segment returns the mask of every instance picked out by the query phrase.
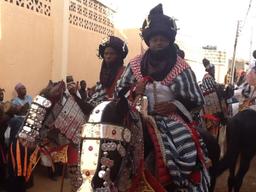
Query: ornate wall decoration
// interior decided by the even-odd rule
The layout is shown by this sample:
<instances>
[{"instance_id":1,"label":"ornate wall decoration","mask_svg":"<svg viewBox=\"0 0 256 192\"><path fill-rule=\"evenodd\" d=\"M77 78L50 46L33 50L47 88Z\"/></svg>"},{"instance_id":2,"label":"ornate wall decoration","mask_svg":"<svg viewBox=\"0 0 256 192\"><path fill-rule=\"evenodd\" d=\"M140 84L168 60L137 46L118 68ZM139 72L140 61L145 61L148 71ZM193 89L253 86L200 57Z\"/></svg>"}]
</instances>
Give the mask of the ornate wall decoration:
<instances>
[{"instance_id":1,"label":"ornate wall decoration","mask_svg":"<svg viewBox=\"0 0 256 192\"><path fill-rule=\"evenodd\" d=\"M109 8L101 3L95 0L70 0L69 11L69 20L70 24L74 25L81 28L99 33L106 35L112 35L114 32L114 27L112 21L111 23L112 16L113 18L114 11Z\"/></svg>"},{"instance_id":2,"label":"ornate wall decoration","mask_svg":"<svg viewBox=\"0 0 256 192\"><path fill-rule=\"evenodd\" d=\"M51 14L51 0L5 0L5 2L12 3L12 4L20 7L25 8L43 15L50 16Z\"/></svg>"}]
</instances>

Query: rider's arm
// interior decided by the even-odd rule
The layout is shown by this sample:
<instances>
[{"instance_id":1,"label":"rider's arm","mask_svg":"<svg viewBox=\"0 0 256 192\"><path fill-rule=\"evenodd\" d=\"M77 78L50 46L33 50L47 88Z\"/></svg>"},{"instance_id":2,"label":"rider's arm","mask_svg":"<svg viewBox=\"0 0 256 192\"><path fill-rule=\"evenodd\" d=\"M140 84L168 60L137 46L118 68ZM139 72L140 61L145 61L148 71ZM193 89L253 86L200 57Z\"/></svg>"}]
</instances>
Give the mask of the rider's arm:
<instances>
[{"instance_id":1,"label":"rider's arm","mask_svg":"<svg viewBox=\"0 0 256 192\"><path fill-rule=\"evenodd\" d=\"M171 86L171 89L175 94L176 99L182 103L189 111L199 110L203 106L204 102L203 96L199 87L194 73L191 68L186 68L176 79L175 77L174 82Z\"/></svg>"},{"instance_id":2,"label":"rider's arm","mask_svg":"<svg viewBox=\"0 0 256 192\"><path fill-rule=\"evenodd\" d=\"M128 92L132 87L136 81L136 80L133 74L130 64L128 64L128 65L123 73L121 77L117 82L116 91L115 89L116 95L122 94L121 95L127 94L125 93Z\"/></svg>"}]
</instances>

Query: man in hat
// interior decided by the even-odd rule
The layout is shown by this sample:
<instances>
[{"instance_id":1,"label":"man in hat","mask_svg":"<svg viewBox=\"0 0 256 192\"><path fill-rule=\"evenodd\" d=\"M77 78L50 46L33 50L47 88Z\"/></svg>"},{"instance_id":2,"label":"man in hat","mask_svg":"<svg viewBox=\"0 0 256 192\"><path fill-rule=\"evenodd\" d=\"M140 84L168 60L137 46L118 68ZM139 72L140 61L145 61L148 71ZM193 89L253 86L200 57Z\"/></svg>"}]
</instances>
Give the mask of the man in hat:
<instances>
[{"instance_id":1,"label":"man in hat","mask_svg":"<svg viewBox=\"0 0 256 192\"><path fill-rule=\"evenodd\" d=\"M202 82L206 87L208 89L212 89L216 86L215 77L215 66L213 64L212 65L208 59L204 58L202 61L205 68L206 73L207 72L204 76L202 80Z\"/></svg>"},{"instance_id":2,"label":"man in hat","mask_svg":"<svg viewBox=\"0 0 256 192\"><path fill-rule=\"evenodd\" d=\"M21 115L25 115L28 109L32 102L32 97L29 95L27 95L27 91L25 85L21 84L23 83L18 83L15 87L15 89L17 93L17 97L15 97L12 101L13 104L16 105L19 110L19 114Z\"/></svg>"},{"instance_id":3,"label":"man in hat","mask_svg":"<svg viewBox=\"0 0 256 192\"><path fill-rule=\"evenodd\" d=\"M152 116L155 122L156 130L160 131L157 138L151 133L150 136L152 141L158 140L158 144L153 142L156 145L162 145L161 155L164 159L165 164L168 169L167 174L171 176L171 183L167 180L168 176L164 175L161 171L157 169L158 161L157 154L160 152L155 151L155 161L157 177L155 178L169 191L179 191L184 190L188 191L207 192L209 181L208 172L204 163L204 154L198 140L188 125L192 121L190 111L195 111L203 106L203 98L195 77L194 73L190 67L181 57L177 55L177 50L174 43L177 30L175 22L173 19L163 14L162 5L160 4L151 10L148 17L144 22L142 28L142 36L149 49L143 54L138 56L130 61L119 82L117 88L118 91L130 88L136 85L132 95L136 97L142 95L146 95L148 99L149 103L148 113Z\"/></svg>"},{"instance_id":4,"label":"man in hat","mask_svg":"<svg viewBox=\"0 0 256 192\"><path fill-rule=\"evenodd\" d=\"M86 101L87 99L87 94L88 96L87 92L86 87L87 89L87 85L85 80L81 80L80 83L80 87L79 92L81 96L82 100Z\"/></svg>"},{"instance_id":5,"label":"man in hat","mask_svg":"<svg viewBox=\"0 0 256 192\"><path fill-rule=\"evenodd\" d=\"M90 100L89 103L96 105L102 101L107 100L111 98L113 98L114 89L116 85L117 80L119 79L124 70L124 60L128 53L128 48L125 42L119 38L114 36L109 36L108 38L103 40L103 41L99 46L99 51L98 55L102 60L99 81L96 85L95 91Z\"/></svg>"}]
</instances>

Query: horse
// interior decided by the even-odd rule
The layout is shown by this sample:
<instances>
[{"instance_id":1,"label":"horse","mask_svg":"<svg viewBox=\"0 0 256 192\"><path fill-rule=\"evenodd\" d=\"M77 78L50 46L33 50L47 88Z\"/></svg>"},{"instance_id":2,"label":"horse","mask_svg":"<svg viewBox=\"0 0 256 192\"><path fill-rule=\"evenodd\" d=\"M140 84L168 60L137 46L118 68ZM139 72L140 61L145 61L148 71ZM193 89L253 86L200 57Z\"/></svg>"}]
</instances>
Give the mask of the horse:
<instances>
[{"instance_id":1,"label":"horse","mask_svg":"<svg viewBox=\"0 0 256 192\"><path fill-rule=\"evenodd\" d=\"M160 191L173 190L170 185L163 186L153 175L155 174L156 158L152 162L151 152L155 150L153 142L150 138L149 134L142 119L142 114L132 110L125 97L119 97L118 99L111 101L107 101L102 103L97 106L90 115L87 123L83 127L82 136L81 170L84 181L79 191L109 191L113 190L128 191L136 191L132 182L138 182L138 178L134 179L139 174L142 160L146 171L142 173L141 183L143 183L141 187L152 188L156 191ZM213 166L217 163L220 154L220 150L216 139L206 131L202 130L199 130L201 136L205 141ZM215 181L215 173L210 171L212 177L210 191L214 191ZM116 138L112 135L114 131L119 137ZM120 153L120 145L123 146L121 151L126 151ZM149 180L155 184L150 186ZM109 149L107 149L106 145L109 145ZM165 170L164 165L161 169Z\"/></svg>"},{"instance_id":2,"label":"horse","mask_svg":"<svg viewBox=\"0 0 256 192\"><path fill-rule=\"evenodd\" d=\"M216 175L218 176L222 174L226 169L229 169L228 188L229 192L236 191L234 192L239 192L243 182L243 179L249 168L251 160L255 156L256 152L256 131L255 126L256 128L256 123L254 120L256 117L256 111L251 109L247 109L239 112L228 121L226 135L227 143L226 152L224 156L218 163L216 166ZM237 173L235 171L237 162L240 155L240 164Z\"/></svg>"},{"instance_id":3,"label":"horse","mask_svg":"<svg viewBox=\"0 0 256 192\"><path fill-rule=\"evenodd\" d=\"M42 152L50 157L50 152L47 147L47 144L51 143L55 145L54 150L65 150L68 156L63 159L67 159L69 165L68 167L71 174L72 185L74 189L79 187L81 180L79 173L80 168L78 164L80 145L80 127L86 120L86 111L91 107L87 104L83 103L83 101L76 96L72 96L66 93L66 87L64 81L55 82L49 81L48 85L35 97L17 134L10 146L11 168L10 167L12 177L9 178L16 184L9 187L15 187L15 189L9 189L15 191L25 191L25 182L29 180L32 172L40 159L40 152ZM62 135L62 140L55 139ZM72 154L72 158L68 155Z\"/></svg>"},{"instance_id":4,"label":"horse","mask_svg":"<svg viewBox=\"0 0 256 192\"><path fill-rule=\"evenodd\" d=\"M248 108L248 103L252 103L252 99L250 98L244 102L242 111L232 109L232 105L240 105L236 97L242 94L241 90L235 92L234 86L228 85L226 89L220 93L227 102L226 104L229 109L229 114L227 120L223 122L226 126L226 151L223 157L215 165L213 170L213 174L217 177L221 175L225 170L229 169L229 175L227 184L229 192L236 191L234 192L239 192L245 175L249 168L250 163L256 152L256 144L255 140L256 134L254 118L256 118L256 111ZM238 161L240 155L240 163L238 171L236 173L236 165Z\"/></svg>"}]
</instances>

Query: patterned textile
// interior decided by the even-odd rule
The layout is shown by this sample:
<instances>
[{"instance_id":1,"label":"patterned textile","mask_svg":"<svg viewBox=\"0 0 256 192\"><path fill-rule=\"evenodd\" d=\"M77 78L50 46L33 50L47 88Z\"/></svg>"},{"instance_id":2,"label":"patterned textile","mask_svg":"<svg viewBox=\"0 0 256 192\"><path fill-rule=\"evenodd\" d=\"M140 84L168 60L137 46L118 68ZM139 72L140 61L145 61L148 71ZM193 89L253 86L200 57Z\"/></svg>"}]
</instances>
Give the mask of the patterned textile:
<instances>
[{"instance_id":1,"label":"patterned textile","mask_svg":"<svg viewBox=\"0 0 256 192\"><path fill-rule=\"evenodd\" d=\"M54 147L48 147L46 146L44 150L42 147L41 152L42 150L41 156L42 164L49 167L53 166L52 162L53 163L57 163L59 162L64 164L67 163L68 159L67 153L68 147L68 145L64 146L62 146L58 148Z\"/></svg>"},{"instance_id":2,"label":"patterned textile","mask_svg":"<svg viewBox=\"0 0 256 192\"><path fill-rule=\"evenodd\" d=\"M23 176L27 179L25 180L28 181L30 177L33 170L39 161L40 159L39 151L39 147L36 147L33 151L27 147L22 146L19 141L18 139L12 142L9 149L9 155L8 153L11 163L11 168L10 172L11 176Z\"/></svg>"},{"instance_id":3,"label":"patterned textile","mask_svg":"<svg viewBox=\"0 0 256 192\"><path fill-rule=\"evenodd\" d=\"M22 106L26 104L27 103L30 105L32 102L32 97L28 95L26 95L24 99L20 99L19 97L15 97L12 101L12 103L18 106Z\"/></svg>"},{"instance_id":4,"label":"patterned textile","mask_svg":"<svg viewBox=\"0 0 256 192\"><path fill-rule=\"evenodd\" d=\"M177 190L186 188L186 191L208 192L209 178L208 173L204 165L199 162L195 143L192 138L192 134L178 113L172 113L169 117L165 117L157 115L153 116L160 131L163 142L165 154L165 160L171 176L175 185L177 186ZM203 103L203 97L196 81L195 75L187 63L179 57L177 57L177 62L165 79L161 83L169 86L175 95L175 99L179 100L189 111L197 107L201 107ZM140 81L143 78L140 72L140 63L142 56L138 56L130 62L118 83L117 91L119 91L126 87L132 87L136 81ZM190 177L195 168L198 169L200 177L199 183L196 184L191 181Z\"/></svg>"},{"instance_id":5,"label":"patterned textile","mask_svg":"<svg viewBox=\"0 0 256 192\"><path fill-rule=\"evenodd\" d=\"M71 187L71 192L77 192L77 191L81 185L82 185L83 181L80 170L80 165L69 165L68 167L68 171L70 175L70 179L72 188Z\"/></svg>"},{"instance_id":6,"label":"patterned textile","mask_svg":"<svg viewBox=\"0 0 256 192\"><path fill-rule=\"evenodd\" d=\"M204 89L201 91L206 92L210 92L215 91L216 85L216 83L214 79L210 74L206 73L203 78L202 81L202 85L203 85L202 89Z\"/></svg>"},{"instance_id":7,"label":"patterned textile","mask_svg":"<svg viewBox=\"0 0 256 192\"><path fill-rule=\"evenodd\" d=\"M203 93L205 101L205 104L203 108L205 124L206 128L209 129L213 128L218 129L219 127L220 118L222 117L221 114L224 114L224 104L222 104L222 101L219 96L217 91L217 84L212 76L208 73L206 73L203 78L200 87ZM211 116L214 117L212 118L217 117L217 121L207 118Z\"/></svg>"},{"instance_id":8,"label":"patterned textile","mask_svg":"<svg viewBox=\"0 0 256 192\"><path fill-rule=\"evenodd\" d=\"M47 127L58 129L64 136L75 144L79 145L80 141L81 125L86 122L85 121L85 117L81 109L72 96L65 96L67 97L63 97L63 101L55 104L52 110L51 114L55 114L53 115L49 115L46 119L44 123Z\"/></svg>"},{"instance_id":9,"label":"patterned textile","mask_svg":"<svg viewBox=\"0 0 256 192\"><path fill-rule=\"evenodd\" d=\"M97 82L95 90L95 92L92 96L90 100L88 102L94 106L96 106L102 102L108 100L113 97L114 88L116 87L116 84L119 79L121 76L124 70L124 67L121 67L116 76L115 80L110 88L104 88L102 84L98 82Z\"/></svg>"}]
</instances>

